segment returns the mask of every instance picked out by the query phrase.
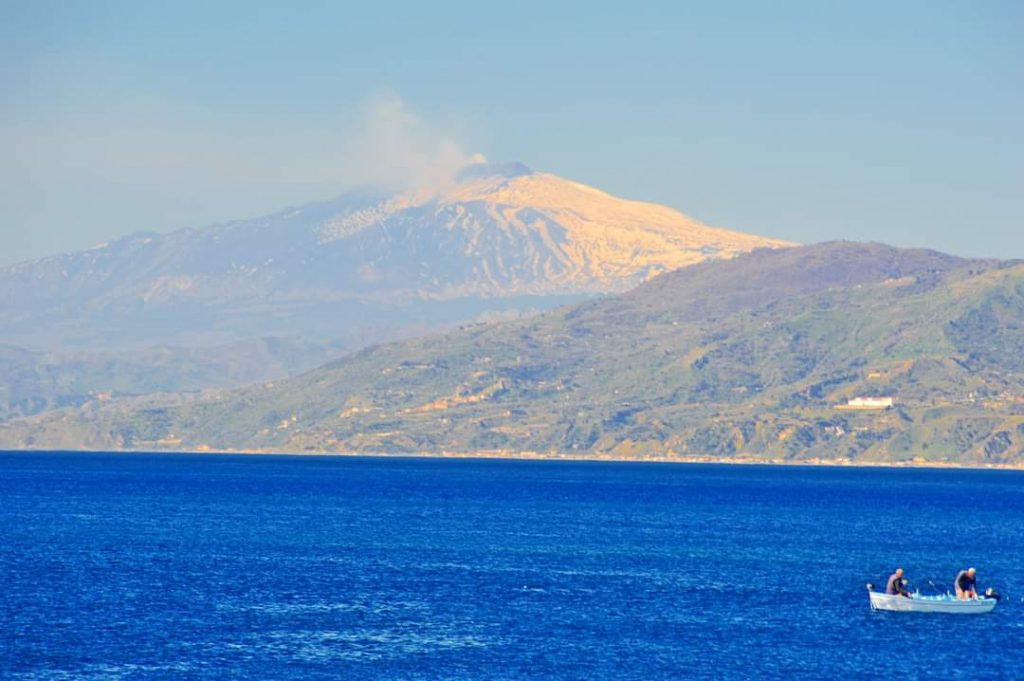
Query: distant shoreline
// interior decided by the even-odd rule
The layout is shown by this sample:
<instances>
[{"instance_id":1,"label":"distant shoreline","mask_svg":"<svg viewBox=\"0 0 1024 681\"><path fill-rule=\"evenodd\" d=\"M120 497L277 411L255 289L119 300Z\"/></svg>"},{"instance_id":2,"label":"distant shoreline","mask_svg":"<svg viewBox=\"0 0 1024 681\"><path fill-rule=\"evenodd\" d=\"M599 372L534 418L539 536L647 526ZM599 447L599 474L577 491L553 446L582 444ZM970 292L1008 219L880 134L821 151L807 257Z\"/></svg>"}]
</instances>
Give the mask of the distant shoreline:
<instances>
[{"instance_id":1,"label":"distant shoreline","mask_svg":"<svg viewBox=\"0 0 1024 681\"><path fill-rule=\"evenodd\" d=\"M804 460L788 460L750 457L738 458L692 457L651 457L639 458L578 454L544 454L529 452L518 453L485 451L476 453L452 452L409 453L297 451L237 450L198 449L194 450L154 449L0 449L1 454L39 454L43 453L144 455L148 454L171 455L223 456L228 455L356 458L391 459L420 459L527 461L668 464L754 465L788 467L873 468L995 470L1024 471L1024 464L975 464L955 462L897 462L812 459Z\"/></svg>"}]
</instances>

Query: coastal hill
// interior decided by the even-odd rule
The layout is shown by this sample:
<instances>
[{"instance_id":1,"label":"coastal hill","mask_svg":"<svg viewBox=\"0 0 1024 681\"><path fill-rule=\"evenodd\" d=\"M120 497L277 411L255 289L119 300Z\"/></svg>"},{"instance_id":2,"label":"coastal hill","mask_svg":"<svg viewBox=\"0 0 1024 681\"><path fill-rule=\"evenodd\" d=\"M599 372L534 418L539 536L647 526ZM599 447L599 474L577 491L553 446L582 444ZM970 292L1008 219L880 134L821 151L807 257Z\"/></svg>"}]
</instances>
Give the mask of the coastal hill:
<instances>
[{"instance_id":1,"label":"coastal hill","mask_svg":"<svg viewBox=\"0 0 1024 681\"><path fill-rule=\"evenodd\" d=\"M0 445L7 447L127 449L230 449L259 451L591 455L633 458L681 458L1022 463L1024 452L1024 262L966 260L930 251L898 249L876 244L830 243L789 249L762 249L733 259L707 262L663 274L625 293L510 322L470 325L455 331L366 349L293 379L190 398L159 396L70 410L0 426Z\"/></svg>"}]
</instances>

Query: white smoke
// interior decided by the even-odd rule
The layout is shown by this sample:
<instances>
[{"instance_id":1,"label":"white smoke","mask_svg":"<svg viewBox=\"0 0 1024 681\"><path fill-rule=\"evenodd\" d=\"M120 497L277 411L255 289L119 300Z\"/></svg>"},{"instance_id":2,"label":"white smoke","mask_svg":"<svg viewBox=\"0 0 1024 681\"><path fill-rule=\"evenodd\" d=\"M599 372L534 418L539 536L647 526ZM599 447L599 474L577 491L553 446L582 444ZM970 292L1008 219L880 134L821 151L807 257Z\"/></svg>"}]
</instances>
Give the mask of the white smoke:
<instances>
[{"instance_id":1,"label":"white smoke","mask_svg":"<svg viewBox=\"0 0 1024 681\"><path fill-rule=\"evenodd\" d=\"M442 131L413 112L400 97L391 93L376 95L367 104L355 133L350 135L346 145L345 172L353 184L397 190L440 191L452 185L459 171L468 164L486 162L484 155L468 153L453 136Z\"/></svg>"},{"instance_id":2,"label":"white smoke","mask_svg":"<svg viewBox=\"0 0 1024 681\"><path fill-rule=\"evenodd\" d=\"M0 186L6 188L0 202L0 264L41 256L58 249L84 248L141 228L166 229L207 224L276 210L359 187L436 192L449 187L462 166L485 159L468 152L462 140L475 137L473 121L419 117L395 94L373 96L354 112L311 115L299 123L290 117L240 117L233 111L208 110L161 98L111 100L91 115L82 115L69 105L53 116L0 121ZM50 201L54 186L59 188L64 201Z\"/></svg>"}]
</instances>

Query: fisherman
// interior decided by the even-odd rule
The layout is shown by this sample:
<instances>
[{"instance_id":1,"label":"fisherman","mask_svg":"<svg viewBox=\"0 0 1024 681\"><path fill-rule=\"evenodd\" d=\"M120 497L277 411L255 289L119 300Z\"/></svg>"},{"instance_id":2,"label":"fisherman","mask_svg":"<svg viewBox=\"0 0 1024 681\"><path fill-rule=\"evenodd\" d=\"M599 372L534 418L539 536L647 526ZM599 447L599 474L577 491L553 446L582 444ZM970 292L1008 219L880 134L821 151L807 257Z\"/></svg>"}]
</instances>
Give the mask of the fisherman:
<instances>
[{"instance_id":1,"label":"fisherman","mask_svg":"<svg viewBox=\"0 0 1024 681\"><path fill-rule=\"evenodd\" d=\"M909 597L905 587L905 580L903 579L904 571L902 567L898 567L888 579L886 589L886 594L893 595L899 595Z\"/></svg>"},{"instance_id":2,"label":"fisherman","mask_svg":"<svg viewBox=\"0 0 1024 681\"><path fill-rule=\"evenodd\" d=\"M976 569L970 566L968 569L960 571L957 575L955 581L955 590L957 598L961 600L974 599L978 599L976 587Z\"/></svg>"}]
</instances>

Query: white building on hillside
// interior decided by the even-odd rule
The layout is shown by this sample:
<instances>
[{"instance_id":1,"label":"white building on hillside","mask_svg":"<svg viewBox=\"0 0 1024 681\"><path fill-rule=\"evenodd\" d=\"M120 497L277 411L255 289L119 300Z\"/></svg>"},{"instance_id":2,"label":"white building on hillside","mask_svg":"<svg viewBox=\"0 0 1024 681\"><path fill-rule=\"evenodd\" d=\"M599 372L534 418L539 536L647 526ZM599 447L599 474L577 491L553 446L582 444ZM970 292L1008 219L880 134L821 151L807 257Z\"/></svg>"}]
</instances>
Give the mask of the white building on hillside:
<instances>
[{"instance_id":1,"label":"white building on hillside","mask_svg":"<svg viewBox=\"0 0 1024 681\"><path fill-rule=\"evenodd\" d=\"M883 396L881 397L855 397L848 400L846 404L841 406L842 409L871 410L881 410L890 408L894 406L896 402L896 398L891 396Z\"/></svg>"}]
</instances>

